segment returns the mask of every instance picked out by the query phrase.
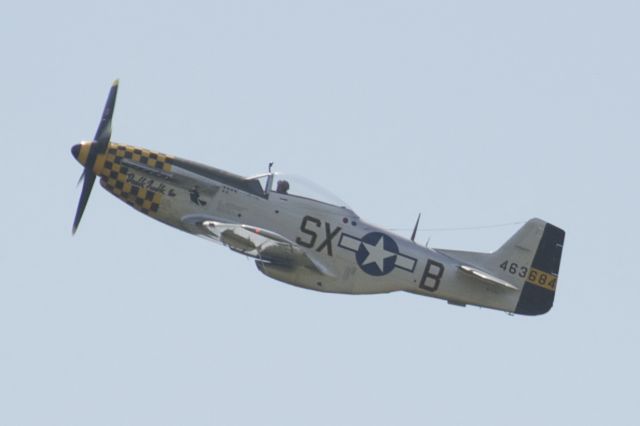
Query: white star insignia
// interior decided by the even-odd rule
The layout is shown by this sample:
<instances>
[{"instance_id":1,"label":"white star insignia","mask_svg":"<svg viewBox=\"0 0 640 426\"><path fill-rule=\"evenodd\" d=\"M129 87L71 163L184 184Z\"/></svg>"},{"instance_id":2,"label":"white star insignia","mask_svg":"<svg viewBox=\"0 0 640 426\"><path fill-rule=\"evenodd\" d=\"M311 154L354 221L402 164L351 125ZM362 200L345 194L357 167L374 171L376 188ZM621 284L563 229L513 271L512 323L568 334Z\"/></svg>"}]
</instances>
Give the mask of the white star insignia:
<instances>
[{"instance_id":1,"label":"white star insignia","mask_svg":"<svg viewBox=\"0 0 640 426\"><path fill-rule=\"evenodd\" d=\"M384 249L384 237L381 235L378 241L375 246L364 242L363 243L368 253L367 257L362 263L363 266L373 263L377 265L380 271L384 271L384 261L388 258L396 255L396 253L390 252Z\"/></svg>"}]
</instances>

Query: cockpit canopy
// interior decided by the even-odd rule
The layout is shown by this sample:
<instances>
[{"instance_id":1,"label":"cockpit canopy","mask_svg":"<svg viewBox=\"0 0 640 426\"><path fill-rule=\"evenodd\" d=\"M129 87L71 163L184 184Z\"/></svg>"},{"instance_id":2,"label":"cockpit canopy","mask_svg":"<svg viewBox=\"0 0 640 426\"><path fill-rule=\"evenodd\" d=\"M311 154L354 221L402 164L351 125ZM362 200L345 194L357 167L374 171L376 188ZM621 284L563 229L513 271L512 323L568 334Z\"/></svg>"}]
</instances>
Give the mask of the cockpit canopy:
<instances>
[{"instance_id":1,"label":"cockpit canopy","mask_svg":"<svg viewBox=\"0 0 640 426\"><path fill-rule=\"evenodd\" d=\"M334 194L309 180L299 175L275 172L256 176L248 179L259 183L265 194L272 192L301 198L310 199L334 206L346 208L350 210L350 208L344 201Z\"/></svg>"}]
</instances>

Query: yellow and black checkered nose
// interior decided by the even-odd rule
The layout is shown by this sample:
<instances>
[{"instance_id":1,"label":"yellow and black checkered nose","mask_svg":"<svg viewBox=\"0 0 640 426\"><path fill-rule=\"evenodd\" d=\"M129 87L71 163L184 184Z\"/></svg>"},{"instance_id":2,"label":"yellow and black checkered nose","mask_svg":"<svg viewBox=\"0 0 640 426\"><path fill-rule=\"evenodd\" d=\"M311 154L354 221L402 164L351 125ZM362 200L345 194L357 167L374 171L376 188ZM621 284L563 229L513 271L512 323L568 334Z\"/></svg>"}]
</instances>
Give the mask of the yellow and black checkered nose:
<instances>
[{"instance_id":1,"label":"yellow and black checkered nose","mask_svg":"<svg viewBox=\"0 0 640 426\"><path fill-rule=\"evenodd\" d=\"M114 195L138 210L146 214L157 213L160 207L160 203L166 191L163 175L171 171L173 162L172 158L160 153L115 143L110 143L106 152L98 156L94 170L101 179L101 185ZM145 170L142 174L139 169Z\"/></svg>"}]
</instances>

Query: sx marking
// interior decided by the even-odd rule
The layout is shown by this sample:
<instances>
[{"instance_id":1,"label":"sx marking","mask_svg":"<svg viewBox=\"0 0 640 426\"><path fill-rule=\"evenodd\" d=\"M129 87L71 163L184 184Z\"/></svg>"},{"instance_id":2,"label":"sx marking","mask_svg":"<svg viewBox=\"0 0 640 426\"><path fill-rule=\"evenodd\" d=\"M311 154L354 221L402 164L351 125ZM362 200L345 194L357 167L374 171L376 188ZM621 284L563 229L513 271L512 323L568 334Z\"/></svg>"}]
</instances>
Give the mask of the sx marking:
<instances>
[{"instance_id":1,"label":"sx marking","mask_svg":"<svg viewBox=\"0 0 640 426\"><path fill-rule=\"evenodd\" d=\"M314 248L318 235L314 228L318 229L322 227L322 222L317 218L310 216L305 216L302 221L300 228L301 232L310 238L306 241L299 237L295 238L297 243L306 248ZM333 256L332 247L332 241L338 234L343 229L339 226L332 230L330 222L325 222L325 239L318 247L315 251L320 252L326 248L328 256ZM310 228L310 224L314 225Z\"/></svg>"}]
</instances>

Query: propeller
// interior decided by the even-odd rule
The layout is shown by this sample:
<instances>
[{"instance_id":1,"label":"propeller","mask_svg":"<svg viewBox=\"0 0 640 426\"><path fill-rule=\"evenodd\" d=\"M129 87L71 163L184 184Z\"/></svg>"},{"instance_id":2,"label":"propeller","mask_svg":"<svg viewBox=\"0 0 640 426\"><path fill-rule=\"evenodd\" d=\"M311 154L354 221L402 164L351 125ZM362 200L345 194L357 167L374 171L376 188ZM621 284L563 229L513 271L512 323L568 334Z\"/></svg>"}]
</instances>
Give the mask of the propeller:
<instances>
[{"instance_id":1,"label":"propeller","mask_svg":"<svg viewBox=\"0 0 640 426\"><path fill-rule=\"evenodd\" d=\"M83 182L82 190L73 224L72 233L75 234L87 204L96 176L93 169L98 155L106 152L111 138L111 125L118 87L119 80L115 80L111 86L101 119L94 138L90 145L89 152L84 165L84 170L78 183ZM75 158L79 158L81 144L73 145L71 150L72 154Z\"/></svg>"}]
</instances>

